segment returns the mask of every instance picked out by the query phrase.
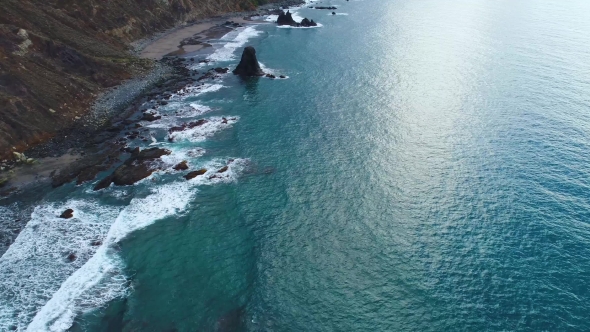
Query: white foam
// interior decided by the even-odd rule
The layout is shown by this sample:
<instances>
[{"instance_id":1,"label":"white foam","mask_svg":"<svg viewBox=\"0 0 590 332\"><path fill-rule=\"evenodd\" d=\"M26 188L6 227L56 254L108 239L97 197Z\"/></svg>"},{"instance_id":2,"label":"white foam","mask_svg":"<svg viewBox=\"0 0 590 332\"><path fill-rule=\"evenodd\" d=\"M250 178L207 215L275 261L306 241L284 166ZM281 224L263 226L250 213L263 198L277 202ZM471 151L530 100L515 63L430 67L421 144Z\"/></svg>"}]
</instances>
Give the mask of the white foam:
<instances>
[{"instance_id":1,"label":"white foam","mask_svg":"<svg viewBox=\"0 0 590 332\"><path fill-rule=\"evenodd\" d=\"M0 324L0 330L5 331L11 326L15 326L22 331L39 308L58 288L61 283L67 279L69 275L81 267L83 262L89 259L99 247L91 242L103 240L111 224L118 214L119 208L102 206L92 201L69 200L64 204L47 204L38 206L33 212L30 220L7 251L0 259ZM68 207L74 209L74 218L64 219L57 217ZM70 263L67 257L71 252L78 258Z\"/></svg>"},{"instance_id":2,"label":"white foam","mask_svg":"<svg viewBox=\"0 0 590 332\"><path fill-rule=\"evenodd\" d=\"M220 84L205 84L203 85L190 85L185 87L177 92L177 93L172 95L171 100L183 100L189 97L197 97L203 94L217 91L225 87Z\"/></svg>"},{"instance_id":3,"label":"white foam","mask_svg":"<svg viewBox=\"0 0 590 332\"><path fill-rule=\"evenodd\" d=\"M225 35L220 39L219 44L222 45L211 54L206 58L212 62L222 62L231 61L236 59L235 51L243 46L252 38L259 36L262 32L255 29L255 27L250 26L242 28L239 28ZM189 66L188 68L193 69L198 69L210 65L207 63L197 63Z\"/></svg>"},{"instance_id":4,"label":"white foam","mask_svg":"<svg viewBox=\"0 0 590 332\"><path fill-rule=\"evenodd\" d=\"M192 142L200 142L213 135L219 131L230 127L238 121L239 117L231 116L233 117L225 117L228 123L223 123L223 117L212 117L208 118L206 123L200 126L191 129L187 129L183 131L175 132L169 134L169 138L175 141L180 141L184 140Z\"/></svg>"},{"instance_id":5,"label":"white foam","mask_svg":"<svg viewBox=\"0 0 590 332\"><path fill-rule=\"evenodd\" d=\"M167 167L171 167L176 165L181 162L186 161L191 162L204 155L206 151L205 149L197 147L195 148L188 148L185 147L181 148L171 148L172 153L169 155L162 156L161 159Z\"/></svg>"},{"instance_id":6,"label":"white foam","mask_svg":"<svg viewBox=\"0 0 590 332\"><path fill-rule=\"evenodd\" d=\"M206 174L195 178L189 181L182 181L171 183L152 189L152 193L144 198L136 198L124 209L120 213L109 230L103 245L99 248L95 255L69 277L35 316L26 331L64 331L70 328L76 315L85 310L101 306L114 299L125 295L129 288L128 281L122 272L124 265L114 249L118 243L131 233L150 225L156 221L172 216L181 214L185 211L196 193L195 185L209 185L221 182L233 182L249 161L242 159L237 159L227 164L229 169L221 174L216 171L226 164L221 160L214 160L203 166L208 170Z\"/></svg>"}]
</instances>

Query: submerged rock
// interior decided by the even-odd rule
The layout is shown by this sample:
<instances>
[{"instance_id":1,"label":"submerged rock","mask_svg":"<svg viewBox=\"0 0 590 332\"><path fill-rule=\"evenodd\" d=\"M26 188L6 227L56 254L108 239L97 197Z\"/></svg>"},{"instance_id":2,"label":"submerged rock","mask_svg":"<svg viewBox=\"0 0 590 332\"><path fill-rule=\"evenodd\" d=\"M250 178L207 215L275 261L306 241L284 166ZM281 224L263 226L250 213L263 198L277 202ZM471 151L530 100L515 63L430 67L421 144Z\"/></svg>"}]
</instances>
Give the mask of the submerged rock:
<instances>
[{"instance_id":1,"label":"submerged rock","mask_svg":"<svg viewBox=\"0 0 590 332\"><path fill-rule=\"evenodd\" d=\"M264 74L257 60L255 48L249 46L244 49L240 62L236 68L233 72L234 74L242 76L263 76Z\"/></svg>"},{"instance_id":2,"label":"submerged rock","mask_svg":"<svg viewBox=\"0 0 590 332\"><path fill-rule=\"evenodd\" d=\"M69 219L73 217L73 214L74 210L72 209L66 209L60 216L60 218L67 219Z\"/></svg>"},{"instance_id":3,"label":"submerged rock","mask_svg":"<svg viewBox=\"0 0 590 332\"><path fill-rule=\"evenodd\" d=\"M198 176L203 175L207 172L207 169L201 169L199 170L190 172L183 177L187 180L188 180L192 179Z\"/></svg>"},{"instance_id":4,"label":"submerged rock","mask_svg":"<svg viewBox=\"0 0 590 332\"><path fill-rule=\"evenodd\" d=\"M150 122L155 121L161 119L161 116L157 116L151 113L143 113L141 120L145 121L149 121Z\"/></svg>"},{"instance_id":5,"label":"submerged rock","mask_svg":"<svg viewBox=\"0 0 590 332\"><path fill-rule=\"evenodd\" d=\"M172 127L169 129L169 133L172 133L186 130L201 126L207 123L208 121L204 119L200 119L200 120L184 123L179 126Z\"/></svg>"}]
</instances>

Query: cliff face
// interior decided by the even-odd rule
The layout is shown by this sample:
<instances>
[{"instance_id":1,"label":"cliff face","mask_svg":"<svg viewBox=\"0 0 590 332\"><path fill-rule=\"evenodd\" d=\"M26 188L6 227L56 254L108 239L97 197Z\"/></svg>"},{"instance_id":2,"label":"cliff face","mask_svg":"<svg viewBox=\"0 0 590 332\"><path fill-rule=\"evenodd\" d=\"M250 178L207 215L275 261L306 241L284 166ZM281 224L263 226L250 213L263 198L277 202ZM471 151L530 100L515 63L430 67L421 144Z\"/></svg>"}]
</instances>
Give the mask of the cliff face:
<instances>
[{"instance_id":1,"label":"cliff face","mask_svg":"<svg viewBox=\"0 0 590 332\"><path fill-rule=\"evenodd\" d=\"M36 0L0 0L0 87L0 159L10 158L14 147L18 151L22 151L51 137L59 130L72 126L89 108L98 92L144 71L152 65L150 61L138 59L128 53L130 42L174 26L179 23L224 13L254 9L261 2L275 2L271 0Z\"/></svg>"}]
</instances>

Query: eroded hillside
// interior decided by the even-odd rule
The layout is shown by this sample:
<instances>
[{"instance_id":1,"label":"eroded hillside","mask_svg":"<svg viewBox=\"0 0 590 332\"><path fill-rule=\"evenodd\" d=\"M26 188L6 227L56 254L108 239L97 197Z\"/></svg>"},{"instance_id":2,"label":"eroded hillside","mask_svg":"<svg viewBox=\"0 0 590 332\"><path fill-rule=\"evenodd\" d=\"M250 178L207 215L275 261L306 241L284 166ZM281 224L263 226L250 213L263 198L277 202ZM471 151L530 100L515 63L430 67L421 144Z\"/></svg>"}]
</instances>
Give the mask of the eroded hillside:
<instances>
[{"instance_id":1,"label":"eroded hillside","mask_svg":"<svg viewBox=\"0 0 590 332\"><path fill-rule=\"evenodd\" d=\"M151 62L133 57L129 52L129 43L180 23L230 12L254 9L261 1L243 0L22 0L1 0L0 21L0 158L11 158L13 149L23 151L52 137L58 131L71 126L84 114L89 111L92 101L101 90L115 85L150 68Z\"/></svg>"}]
</instances>

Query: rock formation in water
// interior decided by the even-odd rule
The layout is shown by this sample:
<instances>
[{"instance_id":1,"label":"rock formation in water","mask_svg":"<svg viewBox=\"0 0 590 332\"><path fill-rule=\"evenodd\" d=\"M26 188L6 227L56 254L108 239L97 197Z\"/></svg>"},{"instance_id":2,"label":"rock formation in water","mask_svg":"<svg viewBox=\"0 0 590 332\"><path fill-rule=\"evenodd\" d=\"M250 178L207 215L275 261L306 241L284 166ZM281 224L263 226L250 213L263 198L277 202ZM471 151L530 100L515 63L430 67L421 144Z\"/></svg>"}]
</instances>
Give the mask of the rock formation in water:
<instances>
[{"instance_id":1,"label":"rock formation in water","mask_svg":"<svg viewBox=\"0 0 590 332\"><path fill-rule=\"evenodd\" d=\"M234 74L242 76L263 76L264 74L259 64L256 56L256 52L254 48L249 46L244 49L240 62L236 68L233 72Z\"/></svg>"},{"instance_id":2,"label":"rock formation in water","mask_svg":"<svg viewBox=\"0 0 590 332\"><path fill-rule=\"evenodd\" d=\"M109 187L111 183L113 183L118 186L131 185L151 175L159 167L152 165L152 162L164 155L169 155L171 152L167 150L158 148L153 148L142 150L136 148L132 153L131 157L128 159L111 174L99 182L94 188L95 191Z\"/></svg>"},{"instance_id":3,"label":"rock formation in water","mask_svg":"<svg viewBox=\"0 0 590 332\"><path fill-rule=\"evenodd\" d=\"M73 217L73 214L74 210L72 209L68 209L64 211L59 217L65 219L69 219Z\"/></svg>"},{"instance_id":4,"label":"rock formation in water","mask_svg":"<svg viewBox=\"0 0 590 332\"><path fill-rule=\"evenodd\" d=\"M317 23L316 23L312 20L305 18L300 22L299 23L294 20L289 10L286 12L282 12L280 13L276 22L279 26L283 26L304 27L310 27L317 26Z\"/></svg>"},{"instance_id":5,"label":"rock formation in water","mask_svg":"<svg viewBox=\"0 0 590 332\"><path fill-rule=\"evenodd\" d=\"M303 27L310 27L317 26L317 22L316 24L313 20L307 20L309 19L305 18L301 21L300 26Z\"/></svg>"},{"instance_id":6,"label":"rock formation in water","mask_svg":"<svg viewBox=\"0 0 590 332\"><path fill-rule=\"evenodd\" d=\"M280 14L279 15L276 23L279 25L286 25L293 26L297 26L298 23L292 18L292 15L289 10L286 12L287 13L283 12Z\"/></svg>"}]
</instances>

